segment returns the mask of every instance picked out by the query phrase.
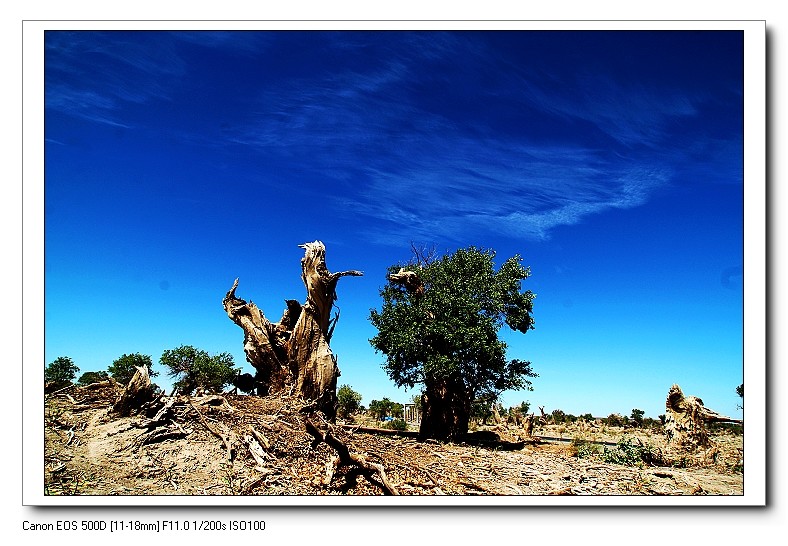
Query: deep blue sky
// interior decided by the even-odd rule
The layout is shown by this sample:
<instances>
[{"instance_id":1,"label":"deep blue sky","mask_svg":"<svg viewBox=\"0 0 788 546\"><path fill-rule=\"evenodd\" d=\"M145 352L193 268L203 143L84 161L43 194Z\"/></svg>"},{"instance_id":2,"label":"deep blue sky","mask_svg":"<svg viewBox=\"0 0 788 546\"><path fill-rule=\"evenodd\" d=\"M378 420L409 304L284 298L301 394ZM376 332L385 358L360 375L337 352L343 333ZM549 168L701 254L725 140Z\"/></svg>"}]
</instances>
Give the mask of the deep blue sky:
<instances>
[{"instance_id":1,"label":"deep blue sky","mask_svg":"<svg viewBox=\"0 0 788 546\"><path fill-rule=\"evenodd\" d=\"M225 316L220 300L239 276L238 296L255 302L271 320L278 320L286 298L305 299L300 274L301 242L324 240L329 270L361 269L365 277L341 279L338 289L341 316L332 344L345 382L364 395L363 403L386 396L403 402L415 393L397 390L380 367L384 359L367 342L376 333L367 320L370 308L378 308L387 266L408 260L410 242L433 244L443 252L471 245L495 249L501 261L517 252L533 272L522 288L534 290L536 329L525 335L504 332L511 358L530 360L537 374L533 392L504 393L503 402L598 415L644 409L649 417L663 413L667 391L673 382L717 411L739 417L735 387L743 382L742 289L743 247L743 33L733 31L247 32L47 32L45 54L45 363L69 355L83 371L104 369L123 353L142 352L157 361L163 350L187 343L214 353L229 352L249 371L242 348L243 332ZM159 385L170 384L159 365Z\"/></svg>"}]
</instances>

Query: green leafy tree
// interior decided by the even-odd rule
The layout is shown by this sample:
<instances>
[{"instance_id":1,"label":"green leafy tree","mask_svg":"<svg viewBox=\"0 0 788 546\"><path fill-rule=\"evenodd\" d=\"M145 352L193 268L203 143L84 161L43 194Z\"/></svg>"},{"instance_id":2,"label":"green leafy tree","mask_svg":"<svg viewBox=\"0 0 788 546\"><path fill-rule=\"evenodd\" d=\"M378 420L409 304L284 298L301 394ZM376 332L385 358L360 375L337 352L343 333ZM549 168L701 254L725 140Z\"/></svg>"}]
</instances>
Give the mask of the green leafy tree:
<instances>
[{"instance_id":1,"label":"green leafy tree","mask_svg":"<svg viewBox=\"0 0 788 546\"><path fill-rule=\"evenodd\" d=\"M44 378L46 383L49 383L49 389L52 390L63 388L72 384L79 370L70 357L58 357L52 362L48 364L45 368Z\"/></svg>"},{"instance_id":2,"label":"green leafy tree","mask_svg":"<svg viewBox=\"0 0 788 546\"><path fill-rule=\"evenodd\" d=\"M743 409L743 401L744 391L743 382L742 384L737 387L736 388L736 394L742 398L742 404L737 406L738 409Z\"/></svg>"},{"instance_id":3,"label":"green leafy tree","mask_svg":"<svg viewBox=\"0 0 788 546\"><path fill-rule=\"evenodd\" d=\"M387 416L391 415L393 407L393 402L389 398L385 397L381 400L372 400L369 405L369 411L374 417L378 419L382 419Z\"/></svg>"},{"instance_id":4,"label":"green leafy tree","mask_svg":"<svg viewBox=\"0 0 788 546\"><path fill-rule=\"evenodd\" d=\"M567 416L565 412L559 409L554 409L551 414L554 424L559 424L563 423L567 421Z\"/></svg>"},{"instance_id":5,"label":"green leafy tree","mask_svg":"<svg viewBox=\"0 0 788 546\"><path fill-rule=\"evenodd\" d=\"M623 426L625 422L624 417L617 413L612 413L607 417L605 421L608 426Z\"/></svg>"},{"instance_id":6,"label":"green leafy tree","mask_svg":"<svg viewBox=\"0 0 788 546\"><path fill-rule=\"evenodd\" d=\"M498 338L499 329L505 324L513 330L524 333L533 328L532 303L535 296L531 291L521 292L521 282L530 276L530 270L522 266L519 255L506 260L496 272L494 265L495 252L471 247L433 261L421 260L403 267L394 266L389 269L388 284L381 290L382 310L370 310L370 320L379 333L370 340L375 350L386 355L385 370L397 386L412 388L417 384L423 384L421 438L451 439L467 433L474 400L495 400L505 390L532 389L529 378L538 376L532 371L530 362L506 359L506 344Z\"/></svg>"},{"instance_id":7,"label":"green leafy tree","mask_svg":"<svg viewBox=\"0 0 788 546\"><path fill-rule=\"evenodd\" d=\"M338 406L338 413L340 417L345 418L358 411L360 407L359 405L362 399L362 395L354 390L348 385L345 384L340 387L337 392Z\"/></svg>"},{"instance_id":8,"label":"green leafy tree","mask_svg":"<svg viewBox=\"0 0 788 546\"><path fill-rule=\"evenodd\" d=\"M631 416L632 420L634 421L636 426L640 427L643 423L645 411L644 410L638 409L632 409Z\"/></svg>"},{"instance_id":9,"label":"green leafy tree","mask_svg":"<svg viewBox=\"0 0 788 546\"><path fill-rule=\"evenodd\" d=\"M109 366L107 370L112 377L122 385L127 385L132 378L137 368L147 367L149 377L154 377L158 375L158 372L152 370L152 360L150 356L137 353L125 354L118 358Z\"/></svg>"},{"instance_id":10,"label":"green leafy tree","mask_svg":"<svg viewBox=\"0 0 788 546\"><path fill-rule=\"evenodd\" d=\"M225 386L229 385L240 371L239 367L234 369L234 359L230 353L221 353L211 357L206 351L183 345L175 349L164 351L160 359L159 363L169 369L169 375L177 379L173 384L178 391L184 394L191 394L198 388L210 391L221 391Z\"/></svg>"},{"instance_id":11,"label":"green leafy tree","mask_svg":"<svg viewBox=\"0 0 788 546\"><path fill-rule=\"evenodd\" d=\"M392 402L391 407L391 416L398 418L402 418L404 415L404 407L402 403Z\"/></svg>"},{"instance_id":12,"label":"green leafy tree","mask_svg":"<svg viewBox=\"0 0 788 546\"><path fill-rule=\"evenodd\" d=\"M79 378L77 382L80 386L83 386L98 382L105 381L109 378L109 374L105 371L89 371L82 374Z\"/></svg>"}]
</instances>

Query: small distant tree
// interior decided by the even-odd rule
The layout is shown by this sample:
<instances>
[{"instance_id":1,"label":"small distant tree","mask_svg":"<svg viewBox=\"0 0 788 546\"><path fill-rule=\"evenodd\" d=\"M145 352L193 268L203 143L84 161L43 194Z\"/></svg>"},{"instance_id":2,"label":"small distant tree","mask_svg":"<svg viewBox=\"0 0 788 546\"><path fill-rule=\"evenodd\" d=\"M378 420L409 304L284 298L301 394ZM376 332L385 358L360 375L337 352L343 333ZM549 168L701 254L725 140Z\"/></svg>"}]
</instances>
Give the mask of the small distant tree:
<instances>
[{"instance_id":1,"label":"small distant tree","mask_svg":"<svg viewBox=\"0 0 788 546\"><path fill-rule=\"evenodd\" d=\"M89 371L82 374L77 381L78 385L83 386L104 381L105 381L109 378L109 374L105 371Z\"/></svg>"},{"instance_id":2,"label":"small distant tree","mask_svg":"<svg viewBox=\"0 0 788 546\"><path fill-rule=\"evenodd\" d=\"M44 373L45 382L50 384L49 389L58 389L63 388L72 384L79 369L70 357L59 357L45 367L45 375Z\"/></svg>"},{"instance_id":3,"label":"small distant tree","mask_svg":"<svg viewBox=\"0 0 788 546\"><path fill-rule=\"evenodd\" d=\"M644 410L638 409L632 409L631 416L632 420L635 422L635 426L641 426L643 423L644 414L645 414Z\"/></svg>"},{"instance_id":4,"label":"small distant tree","mask_svg":"<svg viewBox=\"0 0 788 546\"><path fill-rule=\"evenodd\" d=\"M621 426L625 423L624 419L620 414L616 413L612 413L607 417L605 421L608 426Z\"/></svg>"},{"instance_id":5,"label":"small distant tree","mask_svg":"<svg viewBox=\"0 0 788 546\"><path fill-rule=\"evenodd\" d=\"M421 411L422 407L422 395L420 394L414 394L411 398L411 402L418 411Z\"/></svg>"},{"instance_id":6,"label":"small distant tree","mask_svg":"<svg viewBox=\"0 0 788 546\"><path fill-rule=\"evenodd\" d=\"M736 386L736 391L737 395L741 397L742 401L741 405L737 405L737 409L743 409L743 401L744 391L743 382L742 384L737 387Z\"/></svg>"},{"instance_id":7,"label":"small distant tree","mask_svg":"<svg viewBox=\"0 0 788 546\"><path fill-rule=\"evenodd\" d=\"M337 392L338 406L338 415L343 418L345 418L358 411L360 407L359 405L362 399L362 395L352 389L349 385L345 384L340 387Z\"/></svg>"},{"instance_id":8,"label":"small distant tree","mask_svg":"<svg viewBox=\"0 0 788 546\"><path fill-rule=\"evenodd\" d=\"M391 409L391 416L397 418L402 418L404 415L404 407L402 403L392 402Z\"/></svg>"},{"instance_id":9,"label":"small distant tree","mask_svg":"<svg viewBox=\"0 0 788 546\"><path fill-rule=\"evenodd\" d=\"M528 401L522 401L518 408L522 415L527 415L530 409L530 402Z\"/></svg>"},{"instance_id":10,"label":"small distant tree","mask_svg":"<svg viewBox=\"0 0 788 546\"><path fill-rule=\"evenodd\" d=\"M230 353L221 353L211 357L206 351L183 345L175 349L164 351L160 359L160 363L170 370L169 375L177 379L174 383L174 387L183 394L191 394L198 388L216 392L229 385L240 371L239 367L234 369L234 359Z\"/></svg>"},{"instance_id":11,"label":"small distant tree","mask_svg":"<svg viewBox=\"0 0 788 546\"><path fill-rule=\"evenodd\" d=\"M594 418L592 414L590 413L585 413L587 414L582 414L580 417L585 420L589 422L594 421Z\"/></svg>"},{"instance_id":12,"label":"small distant tree","mask_svg":"<svg viewBox=\"0 0 788 546\"><path fill-rule=\"evenodd\" d=\"M150 356L137 353L125 354L118 358L109 366L107 370L112 377L122 385L127 385L135 373L137 368L146 367L148 372L149 377L154 377L158 375L158 372L152 370L152 360Z\"/></svg>"},{"instance_id":13,"label":"small distant tree","mask_svg":"<svg viewBox=\"0 0 788 546\"><path fill-rule=\"evenodd\" d=\"M564 411L563 411L559 409L554 409L551 414L553 419L554 424L559 424L564 422L567 421L567 417Z\"/></svg>"},{"instance_id":14,"label":"small distant tree","mask_svg":"<svg viewBox=\"0 0 788 546\"><path fill-rule=\"evenodd\" d=\"M374 417L378 419L382 419L387 416L391 414L393 402L389 398L385 397L381 400L372 400L369 405L369 411Z\"/></svg>"}]
</instances>

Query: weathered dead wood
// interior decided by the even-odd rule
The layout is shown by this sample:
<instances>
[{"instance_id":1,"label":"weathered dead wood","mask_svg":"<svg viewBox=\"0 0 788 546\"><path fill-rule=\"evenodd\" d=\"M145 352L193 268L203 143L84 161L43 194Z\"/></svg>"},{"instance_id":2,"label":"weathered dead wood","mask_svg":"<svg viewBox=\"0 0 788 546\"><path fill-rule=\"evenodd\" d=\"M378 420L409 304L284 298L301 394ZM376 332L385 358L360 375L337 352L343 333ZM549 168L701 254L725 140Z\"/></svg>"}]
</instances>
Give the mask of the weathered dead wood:
<instances>
[{"instance_id":1,"label":"weathered dead wood","mask_svg":"<svg viewBox=\"0 0 788 546\"><path fill-rule=\"evenodd\" d=\"M712 444L706 429L706 423L721 422L741 423L742 421L722 415L704 406L702 399L694 396L685 396L678 384L673 384L670 389L666 401L666 413L664 429L669 443L674 443L682 447L692 450L699 448L709 448Z\"/></svg>"},{"instance_id":2,"label":"weathered dead wood","mask_svg":"<svg viewBox=\"0 0 788 546\"><path fill-rule=\"evenodd\" d=\"M132 378L113 406L111 411L122 417L126 417L141 410L145 404L153 400L156 396L156 389L151 383L148 371L147 366L136 367L136 371Z\"/></svg>"},{"instance_id":3,"label":"weathered dead wood","mask_svg":"<svg viewBox=\"0 0 788 546\"><path fill-rule=\"evenodd\" d=\"M201 397L191 398L191 401L201 406L208 406L232 413L234 412L234 409L227 399L220 395L206 395Z\"/></svg>"},{"instance_id":4,"label":"weathered dead wood","mask_svg":"<svg viewBox=\"0 0 788 546\"><path fill-rule=\"evenodd\" d=\"M139 436L133 444L140 448L143 445L159 442L169 439L176 439L185 437L188 434L180 427L175 426L171 427L165 427L157 428Z\"/></svg>"},{"instance_id":5,"label":"weathered dead wood","mask_svg":"<svg viewBox=\"0 0 788 546\"><path fill-rule=\"evenodd\" d=\"M424 294L424 283L416 272L402 268L396 273L391 273L387 275L388 280L394 283L402 285L409 293L420 296Z\"/></svg>"},{"instance_id":6,"label":"weathered dead wood","mask_svg":"<svg viewBox=\"0 0 788 546\"><path fill-rule=\"evenodd\" d=\"M53 396L66 391L77 388L77 385L72 383L67 386L55 390L53 386L57 383L49 382L45 384L45 388L44 390L45 394L45 398L48 397Z\"/></svg>"},{"instance_id":7,"label":"weathered dead wood","mask_svg":"<svg viewBox=\"0 0 788 546\"><path fill-rule=\"evenodd\" d=\"M250 453L257 464L257 468L264 468L267 460L271 458L263 449L253 436L248 434L244 435L243 439L247 446Z\"/></svg>"},{"instance_id":8,"label":"weathered dead wood","mask_svg":"<svg viewBox=\"0 0 788 546\"><path fill-rule=\"evenodd\" d=\"M398 491L389 481L386 475L383 465L367 461L362 455L351 453L347 445L337 438L332 435L330 431L321 432L308 418L305 423L306 430L315 438L314 447L321 442L324 442L335 450L339 458L339 465L351 466L356 468L372 483L378 486L383 490L384 494L391 495L399 495Z\"/></svg>"},{"instance_id":9,"label":"weathered dead wood","mask_svg":"<svg viewBox=\"0 0 788 546\"><path fill-rule=\"evenodd\" d=\"M258 431L253 427L250 426L250 431L254 437L266 451L270 450L270 443L264 434Z\"/></svg>"},{"instance_id":10,"label":"weathered dead wood","mask_svg":"<svg viewBox=\"0 0 788 546\"><path fill-rule=\"evenodd\" d=\"M240 279L236 279L223 300L223 305L229 318L244 330L244 349L247 360L255 369L259 395L263 396L280 392L291 382L290 369L287 363L287 343L291 332L284 320L280 323L271 323L253 302L248 302L234 295ZM291 314L287 310L284 316L292 320Z\"/></svg>"},{"instance_id":11,"label":"weathered dead wood","mask_svg":"<svg viewBox=\"0 0 788 546\"><path fill-rule=\"evenodd\" d=\"M111 387L112 388L117 388L119 385L117 381L114 378L110 377L106 380L92 383L80 387L80 390L87 391L105 388Z\"/></svg>"},{"instance_id":12,"label":"weathered dead wood","mask_svg":"<svg viewBox=\"0 0 788 546\"><path fill-rule=\"evenodd\" d=\"M324 476L323 483L324 486L328 486L331 482L335 473L338 468L340 461L339 455L333 455L326 464L326 475Z\"/></svg>"},{"instance_id":13,"label":"weathered dead wood","mask_svg":"<svg viewBox=\"0 0 788 546\"><path fill-rule=\"evenodd\" d=\"M209 425L202 414L192 402L188 401L189 405L198 416L201 423L208 431L221 440L227 452L227 457L228 461L233 461L233 454L234 450L232 440L232 434L228 435L223 434Z\"/></svg>"},{"instance_id":14,"label":"weathered dead wood","mask_svg":"<svg viewBox=\"0 0 788 546\"><path fill-rule=\"evenodd\" d=\"M413 438L418 438L419 434L417 431L403 431L392 429L387 429L354 425L343 424L337 426L350 431L392 436L399 436Z\"/></svg>"},{"instance_id":15,"label":"weathered dead wood","mask_svg":"<svg viewBox=\"0 0 788 546\"><path fill-rule=\"evenodd\" d=\"M145 420L136 425L141 428L154 428L166 425L171 417L171 411L173 406L176 401L176 397L168 397L164 404L151 419Z\"/></svg>"},{"instance_id":16,"label":"weathered dead wood","mask_svg":"<svg viewBox=\"0 0 788 546\"><path fill-rule=\"evenodd\" d=\"M271 323L257 306L236 296L238 278L223 299L223 305L230 319L244 330L244 349L248 360L256 370L255 383L260 396L288 391L310 402L333 421L336 413L336 384L339 371L335 355L331 351L329 343L338 319L338 312L332 320L331 314L336 298L336 285L343 276L362 276L362 272L354 270L330 273L325 264L325 247L320 240L298 246L305 250L301 263L301 277L307 292L306 301L303 305L294 300L286 300L287 307L279 323Z\"/></svg>"}]
</instances>

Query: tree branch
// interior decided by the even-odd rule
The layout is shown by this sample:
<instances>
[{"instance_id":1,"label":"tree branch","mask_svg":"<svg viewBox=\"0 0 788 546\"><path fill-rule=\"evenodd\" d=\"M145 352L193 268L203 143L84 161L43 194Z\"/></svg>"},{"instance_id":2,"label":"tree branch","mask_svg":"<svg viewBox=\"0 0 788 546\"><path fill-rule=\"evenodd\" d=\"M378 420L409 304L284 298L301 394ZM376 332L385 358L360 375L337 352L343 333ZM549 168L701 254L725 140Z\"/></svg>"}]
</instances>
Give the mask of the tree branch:
<instances>
[{"instance_id":1,"label":"tree branch","mask_svg":"<svg viewBox=\"0 0 788 546\"><path fill-rule=\"evenodd\" d=\"M399 495L398 491L388 480L383 466L379 464L369 462L361 455L351 453L347 445L342 442L330 433L330 431L322 432L307 418L305 425L306 429L315 439L315 443L324 442L335 450L339 457L339 464L342 465L358 467L363 475L372 483L382 488L385 494L390 495ZM331 468L331 476L336 467L332 461ZM378 480L373 477L376 472L380 479Z\"/></svg>"}]
</instances>

